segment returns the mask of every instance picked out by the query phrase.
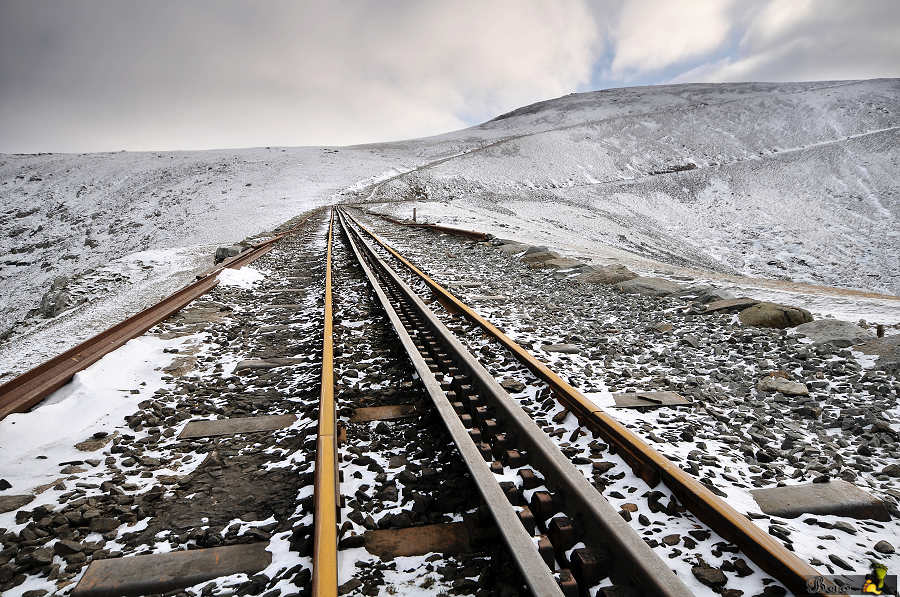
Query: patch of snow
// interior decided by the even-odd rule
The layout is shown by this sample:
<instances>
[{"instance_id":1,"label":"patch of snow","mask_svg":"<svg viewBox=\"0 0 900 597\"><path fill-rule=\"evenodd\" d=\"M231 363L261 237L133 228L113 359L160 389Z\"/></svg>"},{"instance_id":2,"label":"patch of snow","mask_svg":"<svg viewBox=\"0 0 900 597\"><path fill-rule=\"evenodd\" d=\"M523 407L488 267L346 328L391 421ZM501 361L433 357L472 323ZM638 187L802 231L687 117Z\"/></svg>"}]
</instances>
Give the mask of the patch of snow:
<instances>
[{"instance_id":1,"label":"patch of snow","mask_svg":"<svg viewBox=\"0 0 900 597\"><path fill-rule=\"evenodd\" d=\"M233 286L248 289L252 288L255 283L264 280L265 276L258 270L248 266L245 266L239 269L225 268L221 272L217 277L219 284L226 286Z\"/></svg>"}]
</instances>

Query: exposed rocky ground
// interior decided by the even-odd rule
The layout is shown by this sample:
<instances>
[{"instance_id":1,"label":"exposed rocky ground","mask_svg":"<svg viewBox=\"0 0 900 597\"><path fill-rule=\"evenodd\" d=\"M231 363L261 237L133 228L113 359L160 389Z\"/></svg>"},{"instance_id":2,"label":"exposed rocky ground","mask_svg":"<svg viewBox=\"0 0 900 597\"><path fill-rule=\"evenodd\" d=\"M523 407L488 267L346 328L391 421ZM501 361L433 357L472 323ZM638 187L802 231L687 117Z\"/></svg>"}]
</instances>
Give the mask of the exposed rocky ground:
<instances>
[{"instance_id":1,"label":"exposed rocky ground","mask_svg":"<svg viewBox=\"0 0 900 597\"><path fill-rule=\"evenodd\" d=\"M866 572L871 559L897 567L900 532L897 403L897 328L877 340L875 328L819 318L805 309L738 298L685 279L637 276L622 267L590 268L540 247L501 241L478 242L367 219L368 224L623 423L823 573ZM317 414L325 219L320 215L301 233L255 262L249 274L226 277L213 291L150 333L169 355L158 379L115 390L135 404L123 420L110 421L80 438L77 459L63 460L48 484L35 488L13 475L0 488L1 589L34 597L55 591L65 595L92 559L269 540L273 564L255 576L235 575L170 594L304 594L310 581L314 431ZM365 551L361 537L368 530L464 520L484 525L448 438L423 401L423 395L342 241L335 245L336 394L347 441L342 446L345 505L341 527L341 590L346 594L376 594L385 587L428 594L513 594L518 582L506 554L494 541L474 553L379 560ZM545 387L502 349L433 303L439 314L571 460L686 583L699 594L780 595L785 591L730 544L682 509L665 486L649 487L551 398ZM889 521L860 520L827 514L785 518L763 514L748 490L833 478L846 479L882 501ZM261 415L294 414L298 420L278 432L194 439L176 437L189 419ZM692 401L687 407L616 409L610 392L672 390ZM418 403L416 416L392 421L354 421L354 408ZM64 394L32 414L37 417L67 403ZM15 415L4 424L28 423L30 415ZM28 450L21 458L42 458Z\"/></svg>"}]
</instances>

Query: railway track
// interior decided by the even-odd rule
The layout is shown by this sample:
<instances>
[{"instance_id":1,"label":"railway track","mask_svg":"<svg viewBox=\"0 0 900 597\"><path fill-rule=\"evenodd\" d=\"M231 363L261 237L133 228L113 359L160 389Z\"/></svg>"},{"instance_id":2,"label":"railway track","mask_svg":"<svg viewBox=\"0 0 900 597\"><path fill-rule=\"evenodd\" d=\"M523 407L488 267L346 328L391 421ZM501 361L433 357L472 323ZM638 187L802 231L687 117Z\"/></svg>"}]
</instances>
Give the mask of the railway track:
<instances>
[{"instance_id":1,"label":"railway track","mask_svg":"<svg viewBox=\"0 0 900 597\"><path fill-rule=\"evenodd\" d=\"M376 254L344 214L340 212L341 228L351 239L355 255L370 282L473 478L529 589L536 595L576 595L610 575L620 584L631 586L647 594L674 595L691 594L606 502L598 499L595 491L522 410L515 407L503 388L442 324L434 314ZM509 480L519 478L524 490Z\"/></svg>"},{"instance_id":2,"label":"railway track","mask_svg":"<svg viewBox=\"0 0 900 597\"><path fill-rule=\"evenodd\" d=\"M393 259L401 269L405 269L409 283L417 282L433 294L433 302L444 307L445 311L466 320L476 327L505 348L523 365L547 384L553 396L578 418L584 426L605 439L613 449L651 488L661 483L667 486L683 506L723 537L737 544L745 555L795 593L800 594L807 592L807 579L817 576L817 571L788 550L772 536L766 533L675 464L647 444L600 409L545 365L444 288L431 279L376 235L347 215L378 248L386 259Z\"/></svg>"},{"instance_id":3,"label":"railway track","mask_svg":"<svg viewBox=\"0 0 900 597\"><path fill-rule=\"evenodd\" d=\"M274 459L240 460L247 454L267 453L284 458L300 476L276 494L298 494L294 514L285 502L265 533L254 534L256 542L235 534L223 546L209 539L197 540L198 523L172 544L175 555L192 554L182 579L159 578L168 563L143 565L145 577L127 567L120 573L109 553L99 552L73 595L136 594L174 590L236 572L271 574L251 577L271 589L306 586L316 596L336 595L347 574L343 553L367 544L363 525L345 519L348 499L357 505L378 500L358 482L352 497L343 490L347 470L362 474L350 461L386 460L384 456L364 454L351 442L372 437L364 426L357 437L347 423L370 402L342 402L343 379L335 369L348 370L346 341L335 351L335 286L344 283L333 278L335 245L342 242L341 258L356 263L396 341L395 349L411 364L404 386L420 398L414 408L417 418L388 428L403 431L407 444L423 431L450 448L433 448L449 471L456 465L469 505L414 516L409 529L444 526L455 517L466 517L502 540L502 547L469 546L492 553L497 562L514 562L515 573L505 579L535 595L628 594L655 595L690 595L694 592L607 500L503 385L458 335L476 330L507 351L543 385L544 396L552 396L627 463L649 488L663 483L678 500L668 505L673 514L684 507L790 590L805 595L807 578L818 573L691 477L599 409L535 357L422 272L344 209L335 209L326 223L324 261L315 267L324 283L315 304L322 318L314 321L296 315L293 294L309 294L291 286L290 253L282 245L311 223L307 220L227 265L238 266L276 250L274 269L283 268L264 291L272 295L265 330L255 329L253 308L234 306L252 330L237 338L252 345L265 335L303 333L303 356L259 358L236 394L227 384L214 386L227 400L205 399L193 407L183 399L172 407L155 407L172 424L199 417L222 418L230 413L227 396L233 395L242 406L233 413L264 419L268 412L296 421L269 428L261 419L230 449L227 440L197 441L191 447L207 456L197 471L229 471L229 465L207 455L225 451L246 471L255 466L274 467ZM135 336L161 323L216 285L212 274L161 303L0 388L8 412L21 412L66 383L70 377ZM300 563L289 570L272 570L271 552L288 548ZM316 397L295 388L314 362L318 373ZM248 409L240 391L269 395ZM31 528L42 529L44 505L31 513ZM190 499L193 479L186 479L175 499ZM269 431L272 438L254 446L252 433ZM45 543L19 544L31 557ZM128 592L108 582L127 574ZM161 521L170 520L141 499L136 500ZM433 503L438 493L423 492L423 504ZM166 532L158 520L149 526L155 533ZM397 483L383 472L382 488ZM115 544L121 536L107 533L104 538ZM114 484L127 479L121 475L106 479ZM69 561L70 576L82 567ZM127 495L106 486L108 495ZM85 535L75 523L75 540ZM152 545L152 536L144 532L141 539ZM141 416L154 429L153 417ZM250 300L252 292L234 300ZM127 456L132 440L124 441ZM452 324L449 317L468 323Z\"/></svg>"},{"instance_id":4,"label":"railway track","mask_svg":"<svg viewBox=\"0 0 900 597\"><path fill-rule=\"evenodd\" d=\"M225 261L205 274L193 283L129 318L0 386L0 421L11 413L26 411L71 380L74 374L96 362L104 356L163 321L196 299L208 292L216 285L218 275L224 268L237 269L260 258L273 248L277 242L298 231L308 220L310 216L303 219L294 226L266 241L257 244L239 255Z\"/></svg>"}]
</instances>

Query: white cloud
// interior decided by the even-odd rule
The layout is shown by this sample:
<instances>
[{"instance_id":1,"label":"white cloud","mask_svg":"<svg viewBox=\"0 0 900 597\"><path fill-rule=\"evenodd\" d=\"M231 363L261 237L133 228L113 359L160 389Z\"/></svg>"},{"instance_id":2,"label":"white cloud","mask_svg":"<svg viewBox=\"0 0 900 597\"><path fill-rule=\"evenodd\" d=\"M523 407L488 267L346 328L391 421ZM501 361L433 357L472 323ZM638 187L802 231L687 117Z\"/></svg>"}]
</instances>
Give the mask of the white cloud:
<instances>
[{"instance_id":1,"label":"white cloud","mask_svg":"<svg viewBox=\"0 0 900 597\"><path fill-rule=\"evenodd\" d=\"M0 15L0 151L151 149L264 145L347 144L434 134L465 126L467 118L484 119L531 102L567 93L590 80L591 70L602 49L599 28L582 0L484 1L473 0L400 4L377 1L348 3L203 1L144 3L136 1L100 0L60 3L37 0L3 2Z\"/></svg>"},{"instance_id":2,"label":"white cloud","mask_svg":"<svg viewBox=\"0 0 900 597\"><path fill-rule=\"evenodd\" d=\"M675 82L700 81L714 82L731 81L789 81L858 79L900 76L900 3L895 0L868 0L864 2L847 2L843 0L793 1L772 0L746 15L745 31L736 55L716 62L702 64L674 78Z\"/></svg>"},{"instance_id":3,"label":"white cloud","mask_svg":"<svg viewBox=\"0 0 900 597\"><path fill-rule=\"evenodd\" d=\"M715 51L726 40L731 28L730 16L733 0L692 0L685 2L650 0L635 0L624 3L614 35L616 39L615 54L610 70L614 76L626 78L658 71L672 65Z\"/></svg>"}]
</instances>

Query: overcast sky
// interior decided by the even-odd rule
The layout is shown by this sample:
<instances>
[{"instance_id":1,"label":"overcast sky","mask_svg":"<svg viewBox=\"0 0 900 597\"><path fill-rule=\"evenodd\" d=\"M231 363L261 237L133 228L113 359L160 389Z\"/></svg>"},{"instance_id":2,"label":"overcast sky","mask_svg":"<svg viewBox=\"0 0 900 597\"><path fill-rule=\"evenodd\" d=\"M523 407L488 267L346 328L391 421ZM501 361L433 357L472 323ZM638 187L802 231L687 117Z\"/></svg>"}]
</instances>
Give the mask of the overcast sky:
<instances>
[{"instance_id":1,"label":"overcast sky","mask_svg":"<svg viewBox=\"0 0 900 597\"><path fill-rule=\"evenodd\" d=\"M770 81L850 79L900 76L900 0L484 0L400 1L71 0L0 0L0 152L147 150L282 145L340 145L427 136L475 124L522 105L576 91L671 82Z\"/></svg>"}]
</instances>

